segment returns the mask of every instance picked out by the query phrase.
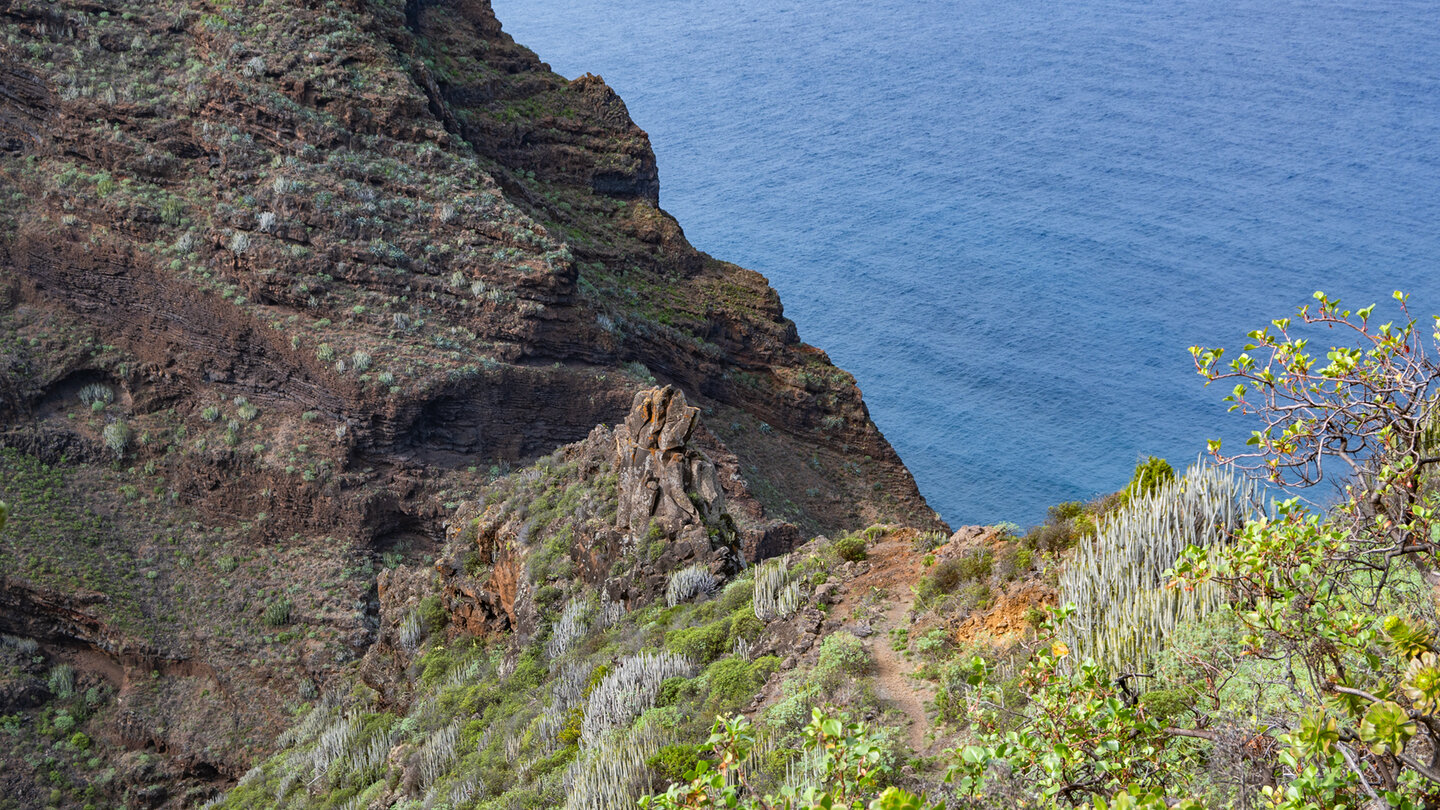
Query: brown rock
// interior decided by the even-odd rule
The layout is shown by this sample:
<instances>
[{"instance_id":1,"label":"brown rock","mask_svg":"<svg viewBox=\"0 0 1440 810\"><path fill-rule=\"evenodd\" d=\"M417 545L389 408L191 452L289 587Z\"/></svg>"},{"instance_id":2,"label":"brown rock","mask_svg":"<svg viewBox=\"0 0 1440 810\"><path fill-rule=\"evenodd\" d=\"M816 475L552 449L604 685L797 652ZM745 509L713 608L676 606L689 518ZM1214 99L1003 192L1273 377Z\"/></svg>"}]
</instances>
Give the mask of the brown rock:
<instances>
[{"instance_id":1,"label":"brown rock","mask_svg":"<svg viewBox=\"0 0 1440 810\"><path fill-rule=\"evenodd\" d=\"M698 422L699 409L689 406L683 393L671 386L637 392L626 420L615 432L615 468L618 474L620 496L616 529L632 538L645 537L653 521L672 539L687 534L691 526L700 528L719 519L724 510L724 496L712 462L689 442Z\"/></svg>"}]
</instances>

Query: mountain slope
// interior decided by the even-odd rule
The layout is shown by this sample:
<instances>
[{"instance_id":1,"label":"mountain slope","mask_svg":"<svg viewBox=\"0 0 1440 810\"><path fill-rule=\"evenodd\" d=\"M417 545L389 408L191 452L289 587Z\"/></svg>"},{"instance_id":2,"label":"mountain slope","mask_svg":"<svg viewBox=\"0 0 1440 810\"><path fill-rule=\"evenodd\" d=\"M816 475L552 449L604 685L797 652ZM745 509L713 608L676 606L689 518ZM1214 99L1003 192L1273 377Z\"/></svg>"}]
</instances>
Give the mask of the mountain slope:
<instances>
[{"instance_id":1,"label":"mountain slope","mask_svg":"<svg viewBox=\"0 0 1440 810\"><path fill-rule=\"evenodd\" d=\"M904 467L870 420L853 379L799 338L764 277L696 252L658 202L658 178L647 138L600 78L563 79L504 34L486 2L121 2L0 0L0 497L16 508L0 539L1 716L20 718L0 784L24 806L53 789L60 803L82 803L85 792L177 807L244 773L290 719L286 711L345 676L376 642L379 571L434 561L453 510L501 481L507 471L625 417L635 392L657 380L683 389L705 416L693 439L715 466L737 556L783 553L815 532L884 521L939 527ZM35 740L69 744L59 765L27 759Z\"/></svg>"}]
</instances>

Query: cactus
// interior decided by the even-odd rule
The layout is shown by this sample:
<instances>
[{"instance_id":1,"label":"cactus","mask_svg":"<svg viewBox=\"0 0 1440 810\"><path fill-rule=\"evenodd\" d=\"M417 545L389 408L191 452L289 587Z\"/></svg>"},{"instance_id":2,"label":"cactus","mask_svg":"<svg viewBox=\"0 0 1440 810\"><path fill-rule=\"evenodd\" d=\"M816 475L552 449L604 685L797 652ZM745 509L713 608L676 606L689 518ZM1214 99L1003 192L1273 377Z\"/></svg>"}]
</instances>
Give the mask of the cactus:
<instances>
[{"instance_id":1,"label":"cactus","mask_svg":"<svg viewBox=\"0 0 1440 810\"><path fill-rule=\"evenodd\" d=\"M559 677L555 679L553 687L554 703L558 714L580 704L584 698L584 691L588 685L590 669L581 664L566 664L560 671Z\"/></svg>"},{"instance_id":2,"label":"cactus","mask_svg":"<svg viewBox=\"0 0 1440 810\"><path fill-rule=\"evenodd\" d=\"M412 610L403 617L397 628L397 637L401 646L411 653L415 652L423 635L423 629L418 610Z\"/></svg>"},{"instance_id":3,"label":"cactus","mask_svg":"<svg viewBox=\"0 0 1440 810\"><path fill-rule=\"evenodd\" d=\"M459 733L460 721L456 719L430 736L421 747L418 753L419 767L422 786L433 785L446 771L456 757L456 744Z\"/></svg>"},{"instance_id":4,"label":"cactus","mask_svg":"<svg viewBox=\"0 0 1440 810\"><path fill-rule=\"evenodd\" d=\"M567 795L566 810L628 810L635 807L637 798L654 790L651 771L645 763L666 741L653 729L647 728L643 730L610 732L584 751L568 768L564 777Z\"/></svg>"},{"instance_id":5,"label":"cactus","mask_svg":"<svg viewBox=\"0 0 1440 810\"><path fill-rule=\"evenodd\" d=\"M309 762L315 781L325 776L332 763L345 757L355 739L359 724L353 718L339 717L321 733L314 748L310 753Z\"/></svg>"},{"instance_id":6,"label":"cactus","mask_svg":"<svg viewBox=\"0 0 1440 810\"><path fill-rule=\"evenodd\" d=\"M589 696L581 731L581 741L588 746L598 741L604 732L627 725L643 711L652 707L658 694L661 682L668 678L679 676L688 677L693 674L694 666L686 657L666 652L656 653L642 652L625 658L595 688Z\"/></svg>"},{"instance_id":7,"label":"cactus","mask_svg":"<svg viewBox=\"0 0 1440 810\"><path fill-rule=\"evenodd\" d=\"M1089 657L1117 672L1125 668L1142 668L1163 646L1164 640L1180 623L1198 620L1226 603L1227 593L1215 582L1187 591L1165 588L1164 574L1188 545L1207 547L1224 542L1254 513L1259 499L1256 487L1229 471L1197 462L1183 477L1160 484L1152 494L1135 498L1099 526L1095 540L1077 547L1060 576L1060 601L1076 607L1060 634L1077 661Z\"/></svg>"},{"instance_id":8,"label":"cactus","mask_svg":"<svg viewBox=\"0 0 1440 810\"><path fill-rule=\"evenodd\" d=\"M131 434L129 427L122 421L118 420L105 426L102 431L102 437L107 448L116 455L117 460L122 459L128 446Z\"/></svg>"},{"instance_id":9,"label":"cactus","mask_svg":"<svg viewBox=\"0 0 1440 810\"><path fill-rule=\"evenodd\" d=\"M767 561L756 568L753 598L753 606L756 617L764 621L787 618L798 610L800 602L800 582L790 580L789 571L789 555Z\"/></svg>"},{"instance_id":10,"label":"cactus","mask_svg":"<svg viewBox=\"0 0 1440 810\"><path fill-rule=\"evenodd\" d=\"M566 605L560 617L552 625L551 636L546 645L546 653L553 663L571 649L575 643L585 637L588 631L588 622L589 606L585 601L578 599L571 599Z\"/></svg>"},{"instance_id":11,"label":"cactus","mask_svg":"<svg viewBox=\"0 0 1440 810\"><path fill-rule=\"evenodd\" d=\"M608 593L602 591L600 597L600 606L596 618L597 628L602 630L617 625L626 611L623 603L610 600Z\"/></svg>"},{"instance_id":12,"label":"cactus","mask_svg":"<svg viewBox=\"0 0 1440 810\"><path fill-rule=\"evenodd\" d=\"M699 596L709 597L716 591L719 583L713 574L704 566L696 564L672 572L668 580L666 596L667 605L671 607Z\"/></svg>"},{"instance_id":13,"label":"cactus","mask_svg":"<svg viewBox=\"0 0 1440 810\"><path fill-rule=\"evenodd\" d=\"M97 402L108 404L113 402L114 396L112 389L101 383L91 383L82 387L79 392L78 397L83 404L90 406Z\"/></svg>"}]
</instances>

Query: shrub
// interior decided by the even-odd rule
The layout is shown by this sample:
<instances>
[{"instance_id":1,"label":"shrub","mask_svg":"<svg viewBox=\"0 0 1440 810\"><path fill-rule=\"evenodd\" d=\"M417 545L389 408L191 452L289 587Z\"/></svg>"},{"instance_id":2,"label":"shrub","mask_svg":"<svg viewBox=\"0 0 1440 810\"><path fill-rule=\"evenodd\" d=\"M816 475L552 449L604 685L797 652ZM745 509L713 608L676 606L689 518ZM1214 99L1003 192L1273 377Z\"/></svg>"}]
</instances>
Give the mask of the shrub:
<instances>
[{"instance_id":1,"label":"shrub","mask_svg":"<svg viewBox=\"0 0 1440 810\"><path fill-rule=\"evenodd\" d=\"M656 699L656 706L674 706L682 696L688 692L692 692L696 689L691 678L677 676L665 679L661 684Z\"/></svg>"},{"instance_id":2,"label":"shrub","mask_svg":"<svg viewBox=\"0 0 1440 810\"><path fill-rule=\"evenodd\" d=\"M1175 472L1169 463L1164 459L1153 456L1148 456L1137 464L1130 482L1122 492L1121 505L1126 504L1133 500L1149 496L1175 480Z\"/></svg>"},{"instance_id":3,"label":"shrub","mask_svg":"<svg viewBox=\"0 0 1440 810\"><path fill-rule=\"evenodd\" d=\"M828 636L822 641L818 659L812 675L817 683L825 690L831 690L841 686L847 679L864 674L873 662L859 638L850 633L842 631Z\"/></svg>"},{"instance_id":4,"label":"shrub","mask_svg":"<svg viewBox=\"0 0 1440 810\"><path fill-rule=\"evenodd\" d=\"M766 677L777 667L780 661L772 656L752 662L739 658L729 657L711 664L702 677L708 693L702 716L712 716L734 710L749 702L763 685Z\"/></svg>"},{"instance_id":5,"label":"shrub","mask_svg":"<svg viewBox=\"0 0 1440 810\"><path fill-rule=\"evenodd\" d=\"M664 746L658 751L646 760L646 764L659 778L661 784L667 785L682 781L694 767L696 762L703 757L704 748L695 745L673 744Z\"/></svg>"},{"instance_id":6,"label":"shrub","mask_svg":"<svg viewBox=\"0 0 1440 810\"><path fill-rule=\"evenodd\" d=\"M1050 506L1047 511L1048 521L1056 523L1072 520L1082 515L1085 511L1085 503L1078 501L1069 501Z\"/></svg>"},{"instance_id":7,"label":"shrub","mask_svg":"<svg viewBox=\"0 0 1440 810\"><path fill-rule=\"evenodd\" d=\"M734 613L748 608L753 603L754 585L753 579L739 579L726 586L722 593L720 600L720 609L726 613Z\"/></svg>"},{"instance_id":8,"label":"shrub","mask_svg":"<svg viewBox=\"0 0 1440 810\"><path fill-rule=\"evenodd\" d=\"M700 663L707 663L716 659L725 654L730 649L730 618L725 618L700 627L679 629L671 632L667 638L667 647L672 651Z\"/></svg>"},{"instance_id":9,"label":"shrub","mask_svg":"<svg viewBox=\"0 0 1440 810\"><path fill-rule=\"evenodd\" d=\"M991 575L994 555L987 549L976 549L964 555L945 560L931 567L928 574L923 578L917 587L917 596L926 601L957 592L963 584Z\"/></svg>"},{"instance_id":10,"label":"shrub","mask_svg":"<svg viewBox=\"0 0 1440 810\"><path fill-rule=\"evenodd\" d=\"M1059 521L1051 521L1031 529L1022 542L1029 546L1045 551L1059 551L1068 549L1074 546L1082 535L1072 518Z\"/></svg>"},{"instance_id":11,"label":"shrub","mask_svg":"<svg viewBox=\"0 0 1440 810\"><path fill-rule=\"evenodd\" d=\"M727 645L732 648L737 640L754 641L764 630L764 624L755 617L751 611L745 610L732 615Z\"/></svg>"},{"instance_id":12,"label":"shrub","mask_svg":"<svg viewBox=\"0 0 1440 810\"><path fill-rule=\"evenodd\" d=\"M843 560L854 562L865 560L867 556L865 537L855 535L846 535L834 541L833 548L838 556Z\"/></svg>"},{"instance_id":13,"label":"shrub","mask_svg":"<svg viewBox=\"0 0 1440 810\"><path fill-rule=\"evenodd\" d=\"M262 617L264 624L270 627L279 627L287 624L291 621L292 603L287 599L281 599L267 604Z\"/></svg>"},{"instance_id":14,"label":"shrub","mask_svg":"<svg viewBox=\"0 0 1440 810\"><path fill-rule=\"evenodd\" d=\"M948 541L948 537L944 532L938 531L931 531L918 534L913 544L914 550L918 553L924 554L942 546Z\"/></svg>"},{"instance_id":15,"label":"shrub","mask_svg":"<svg viewBox=\"0 0 1440 810\"><path fill-rule=\"evenodd\" d=\"M418 608L419 615L427 632L432 633L442 631L448 622L448 615L441 597L437 594L431 594L422 599Z\"/></svg>"},{"instance_id":16,"label":"shrub","mask_svg":"<svg viewBox=\"0 0 1440 810\"><path fill-rule=\"evenodd\" d=\"M922 634L914 640L914 647L916 652L929 659L936 660L942 657L951 647L949 635L945 629L937 627Z\"/></svg>"}]
</instances>

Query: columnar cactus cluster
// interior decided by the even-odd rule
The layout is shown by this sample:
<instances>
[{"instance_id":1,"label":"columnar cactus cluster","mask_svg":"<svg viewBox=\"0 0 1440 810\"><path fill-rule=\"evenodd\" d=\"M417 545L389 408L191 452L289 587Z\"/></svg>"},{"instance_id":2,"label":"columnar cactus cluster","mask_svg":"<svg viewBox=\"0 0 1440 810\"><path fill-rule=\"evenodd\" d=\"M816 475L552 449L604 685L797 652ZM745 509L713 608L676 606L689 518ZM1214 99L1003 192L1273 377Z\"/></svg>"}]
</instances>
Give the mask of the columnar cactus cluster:
<instances>
[{"instance_id":1,"label":"columnar cactus cluster","mask_svg":"<svg viewBox=\"0 0 1440 810\"><path fill-rule=\"evenodd\" d=\"M590 605L584 600L572 598L566 605L560 616L552 625L551 636L546 645L546 652L553 664L572 648L576 642L585 637L589 627Z\"/></svg>"},{"instance_id":2,"label":"columnar cactus cluster","mask_svg":"<svg viewBox=\"0 0 1440 810\"><path fill-rule=\"evenodd\" d=\"M566 810L628 810L635 807L637 798L654 790L651 770L645 762L667 742L651 728L609 733L589 748L570 765L565 775L565 784L567 793Z\"/></svg>"},{"instance_id":3,"label":"columnar cactus cluster","mask_svg":"<svg viewBox=\"0 0 1440 810\"><path fill-rule=\"evenodd\" d=\"M662 682L671 677L690 677L694 672L694 664L686 657L667 652L643 652L623 658L613 671L604 677L591 693L589 697L581 730L581 741L587 747L599 741L604 733L612 729L626 726L643 711L653 707Z\"/></svg>"},{"instance_id":4,"label":"columnar cactus cluster","mask_svg":"<svg viewBox=\"0 0 1440 810\"><path fill-rule=\"evenodd\" d=\"M1062 630L1061 640L1067 643L1075 660L1091 657L1116 672L1143 667L1163 646L1165 638L1181 623L1199 619L1225 603L1227 596L1221 585L1211 583L1193 590L1166 589L1164 574L1188 545L1206 547L1225 542L1257 510L1257 487L1230 471L1197 463L1182 477L1129 504L1100 525L1095 539L1076 548L1060 577L1060 603L1072 603L1076 608Z\"/></svg>"},{"instance_id":5,"label":"columnar cactus cluster","mask_svg":"<svg viewBox=\"0 0 1440 810\"><path fill-rule=\"evenodd\" d=\"M667 605L671 607L697 597L707 597L714 594L719 584L715 576L703 565L695 564L672 572L668 580L666 596Z\"/></svg>"},{"instance_id":6,"label":"columnar cactus cluster","mask_svg":"<svg viewBox=\"0 0 1440 810\"><path fill-rule=\"evenodd\" d=\"M417 610L410 610L400 621L397 628L397 637L401 646L412 654L417 651L419 643L423 636L423 627L420 616Z\"/></svg>"},{"instance_id":7,"label":"columnar cactus cluster","mask_svg":"<svg viewBox=\"0 0 1440 810\"><path fill-rule=\"evenodd\" d=\"M420 748L418 755L420 776L422 786L428 786L433 784L444 775L456 756L456 744L459 735L460 721L456 720L433 733Z\"/></svg>"},{"instance_id":8,"label":"columnar cactus cluster","mask_svg":"<svg viewBox=\"0 0 1440 810\"><path fill-rule=\"evenodd\" d=\"M756 567L753 596L753 606L756 617L764 621L787 618L798 610L800 603L800 583L791 579L789 573L789 556L769 560Z\"/></svg>"}]
</instances>

